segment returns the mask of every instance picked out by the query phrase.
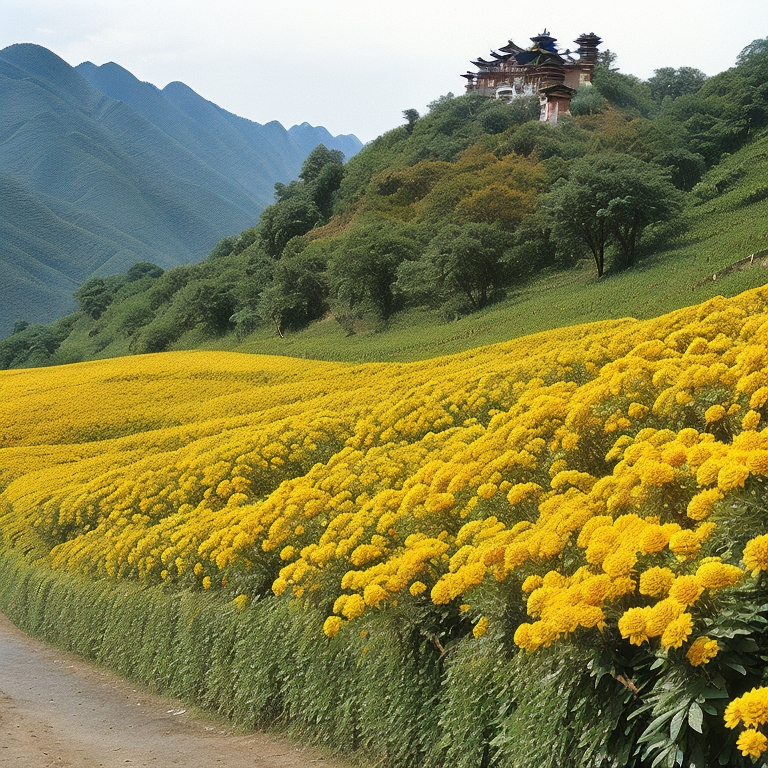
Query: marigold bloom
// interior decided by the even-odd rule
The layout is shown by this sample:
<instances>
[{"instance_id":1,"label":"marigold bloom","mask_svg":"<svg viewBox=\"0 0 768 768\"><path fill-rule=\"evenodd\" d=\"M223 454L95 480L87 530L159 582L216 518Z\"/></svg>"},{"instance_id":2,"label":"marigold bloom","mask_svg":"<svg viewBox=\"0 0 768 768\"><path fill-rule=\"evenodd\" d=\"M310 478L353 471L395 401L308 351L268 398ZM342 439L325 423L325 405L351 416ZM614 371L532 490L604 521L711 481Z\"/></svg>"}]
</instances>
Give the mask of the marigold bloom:
<instances>
[{"instance_id":1,"label":"marigold bloom","mask_svg":"<svg viewBox=\"0 0 768 768\"><path fill-rule=\"evenodd\" d=\"M761 414L754 410L749 410L743 418L741 426L744 431L748 431L755 430L759 425L761 418Z\"/></svg>"},{"instance_id":2,"label":"marigold bloom","mask_svg":"<svg viewBox=\"0 0 768 768\"><path fill-rule=\"evenodd\" d=\"M705 419L707 423L713 423L722 420L726 415L726 410L722 405L716 404L707 409L705 413Z\"/></svg>"},{"instance_id":3,"label":"marigold bloom","mask_svg":"<svg viewBox=\"0 0 768 768\"><path fill-rule=\"evenodd\" d=\"M692 519L698 521L706 519L711 513L716 503L723 498L723 492L718 488L714 488L704 490L693 496L687 506L687 516Z\"/></svg>"},{"instance_id":4,"label":"marigold bloom","mask_svg":"<svg viewBox=\"0 0 768 768\"><path fill-rule=\"evenodd\" d=\"M662 526L651 524L646 527L639 536L638 547L643 554L647 554L659 552L665 548L669 542L672 534L668 531L665 531Z\"/></svg>"},{"instance_id":5,"label":"marigold bloom","mask_svg":"<svg viewBox=\"0 0 768 768\"><path fill-rule=\"evenodd\" d=\"M640 576L639 585L639 593L654 597L665 597L669 592L671 586L675 579L674 573L668 568L656 567L652 567L643 572Z\"/></svg>"},{"instance_id":6,"label":"marigold bloom","mask_svg":"<svg viewBox=\"0 0 768 768\"><path fill-rule=\"evenodd\" d=\"M692 666L698 666L706 664L718 654L719 648L717 641L705 636L701 636L694 640L686 654L686 656Z\"/></svg>"},{"instance_id":7,"label":"marigold bloom","mask_svg":"<svg viewBox=\"0 0 768 768\"><path fill-rule=\"evenodd\" d=\"M485 635L487 631L488 627L488 620L486 616L482 616L478 621L473 628L473 634L475 638L479 638Z\"/></svg>"},{"instance_id":8,"label":"marigold bloom","mask_svg":"<svg viewBox=\"0 0 768 768\"><path fill-rule=\"evenodd\" d=\"M752 571L753 575L757 575L758 571L768 571L768 533L750 540L746 545L743 554L743 560L746 567Z\"/></svg>"},{"instance_id":9,"label":"marigold bloom","mask_svg":"<svg viewBox=\"0 0 768 768\"><path fill-rule=\"evenodd\" d=\"M685 611L685 605L672 598L665 598L654 605L650 609L647 622L647 634L651 637L657 637L662 635L671 622L678 618Z\"/></svg>"},{"instance_id":10,"label":"marigold bloom","mask_svg":"<svg viewBox=\"0 0 768 768\"><path fill-rule=\"evenodd\" d=\"M650 617L650 609L646 607L642 608L635 607L627 610L618 621L618 627L622 637L629 640L632 645L640 645L649 639L647 632L647 624Z\"/></svg>"},{"instance_id":11,"label":"marigold bloom","mask_svg":"<svg viewBox=\"0 0 768 768\"><path fill-rule=\"evenodd\" d=\"M672 535L669 542L669 549L676 555L683 558L692 556L698 553L701 548L701 543L698 537L694 531L684 529Z\"/></svg>"},{"instance_id":12,"label":"marigold bloom","mask_svg":"<svg viewBox=\"0 0 768 768\"><path fill-rule=\"evenodd\" d=\"M412 596L417 596L421 594L426 591L427 587L423 582L419 581L415 581L409 586L409 591Z\"/></svg>"},{"instance_id":13,"label":"marigold bloom","mask_svg":"<svg viewBox=\"0 0 768 768\"><path fill-rule=\"evenodd\" d=\"M749 475L749 469L743 464L736 462L729 462L719 470L717 477L717 485L720 490L725 491L729 491L738 488L744 487L745 482Z\"/></svg>"},{"instance_id":14,"label":"marigold bloom","mask_svg":"<svg viewBox=\"0 0 768 768\"><path fill-rule=\"evenodd\" d=\"M735 585L742 578L743 572L736 566L715 561L702 564L698 569L696 573L696 578L701 585L705 588L713 590Z\"/></svg>"},{"instance_id":15,"label":"marigold bloom","mask_svg":"<svg viewBox=\"0 0 768 768\"><path fill-rule=\"evenodd\" d=\"M703 587L696 576L684 575L676 578L669 590L669 597L687 606L692 606L699 598L703 592Z\"/></svg>"},{"instance_id":16,"label":"marigold bloom","mask_svg":"<svg viewBox=\"0 0 768 768\"><path fill-rule=\"evenodd\" d=\"M663 648L679 648L687 639L693 629L693 619L691 615L683 612L680 616L669 623L663 633L661 639L661 644Z\"/></svg>"},{"instance_id":17,"label":"marigold bloom","mask_svg":"<svg viewBox=\"0 0 768 768\"><path fill-rule=\"evenodd\" d=\"M768 738L761 732L754 729L745 729L739 736L737 740L737 747L745 757L759 758L768 748Z\"/></svg>"},{"instance_id":18,"label":"marigold bloom","mask_svg":"<svg viewBox=\"0 0 768 768\"><path fill-rule=\"evenodd\" d=\"M335 637L338 633L343 623L343 619L338 616L330 616L324 621L323 630L324 634L329 638Z\"/></svg>"}]
</instances>

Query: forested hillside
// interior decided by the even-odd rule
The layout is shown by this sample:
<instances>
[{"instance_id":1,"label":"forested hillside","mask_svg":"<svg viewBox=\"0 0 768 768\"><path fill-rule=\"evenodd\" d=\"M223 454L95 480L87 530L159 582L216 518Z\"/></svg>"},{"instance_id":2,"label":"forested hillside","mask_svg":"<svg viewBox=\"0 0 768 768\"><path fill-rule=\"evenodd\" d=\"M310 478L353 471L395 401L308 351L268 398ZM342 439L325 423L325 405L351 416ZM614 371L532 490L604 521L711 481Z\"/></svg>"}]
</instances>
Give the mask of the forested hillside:
<instances>
[{"instance_id":1,"label":"forested hillside","mask_svg":"<svg viewBox=\"0 0 768 768\"><path fill-rule=\"evenodd\" d=\"M129 276L92 280L78 291L79 312L50 326L28 328L0 344L3 366L30 365L202 345L346 359L369 354L408 358L440 353L457 333L476 344L475 315L499 330L483 337L488 342L557 325L629 314L646 317L693 301L694 291L735 293L765 280L760 256L743 269L736 263L768 247L768 137L768 49L760 39L742 52L735 67L709 79L696 70L662 68L647 83L612 69L609 54L596 69L594 86L582 88L572 103L573 117L555 126L539 122L537 102L523 99L510 105L468 96L438 98L424 116L406 109L406 123L378 138L345 164L339 152L322 146L309 155L295 181L275 185L275 202L262 213L258 225L220 241L202 264L166 271L147 265ZM334 318L309 331L301 330L324 318Z\"/></svg>"},{"instance_id":2,"label":"forested hillside","mask_svg":"<svg viewBox=\"0 0 768 768\"><path fill-rule=\"evenodd\" d=\"M9 333L14 320L49 321L73 309L72 290L93 274L108 275L123 271L136 262L151 261L165 268L200 260L222 235L249 227L270 199L274 183L293 179L310 149L322 140L336 145L326 130L297 125L288 132L276 122L262 126L227 113L178 83L167 86L169 96L113 64L102 68L80 65L96 85L47 49L33 45L13 45L0 52L0 95L4 104L0 120L0 172L4 175L0 263L5 275L0 300L0 333ZM354 137L339 137L339 144L351 155L361 145Z\"/></svg>"}]
</instances>

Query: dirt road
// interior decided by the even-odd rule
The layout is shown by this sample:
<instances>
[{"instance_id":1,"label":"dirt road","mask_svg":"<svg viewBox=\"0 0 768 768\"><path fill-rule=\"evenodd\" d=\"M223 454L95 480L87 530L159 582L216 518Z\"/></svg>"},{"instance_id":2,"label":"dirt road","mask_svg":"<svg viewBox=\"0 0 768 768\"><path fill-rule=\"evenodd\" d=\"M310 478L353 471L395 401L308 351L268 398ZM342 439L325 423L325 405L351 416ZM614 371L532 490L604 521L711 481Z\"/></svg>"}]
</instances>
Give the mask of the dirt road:
<instances>
[{"instance_id":1,"label":"dirt road","mask_svg":"<svg viewBox=\"0 0 768 768\"><path fill-rule=\"evenodd\" d=\"M177 701L152 695L71 655L48 646L25 635L0 614L0 765L22 768L134 768L138 766L174 766L188 768L344 768L341 763L326 759L320 754L262 734L237 735L230 732L220 722L202 717Z\"/></svg>"}]
</instances>

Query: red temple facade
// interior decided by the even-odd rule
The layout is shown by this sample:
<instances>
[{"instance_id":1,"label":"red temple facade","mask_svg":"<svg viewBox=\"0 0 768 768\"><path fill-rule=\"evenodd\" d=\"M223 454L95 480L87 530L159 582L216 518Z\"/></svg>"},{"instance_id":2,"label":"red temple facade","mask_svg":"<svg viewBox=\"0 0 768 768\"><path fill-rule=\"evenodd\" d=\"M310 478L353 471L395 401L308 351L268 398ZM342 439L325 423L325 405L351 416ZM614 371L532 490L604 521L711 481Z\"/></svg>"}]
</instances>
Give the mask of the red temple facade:
<instances>
[{"instance_id":1,"label":"red temple facade","mask_svg":"<svg viewBox=\"0 0 768 768\"><path fill-rule=\"evenodd\" d=\"M491 51L491 62L480 58L470 62L480 70L462 75L467 81L466 90L471 93L508 102L524 96L538 94L541 107L540 119L554 124L560 115L570 113L570 100L581 85L591 83L593 70L597 60L597 48L603 42L595 33L583 34L575 40L579 48L572 54L570 50L558 52L555 40L546 29L542 34L532 38L533 46L526 50L514 44L511 40L497 52Z\"/></svg>"}]
</instances>

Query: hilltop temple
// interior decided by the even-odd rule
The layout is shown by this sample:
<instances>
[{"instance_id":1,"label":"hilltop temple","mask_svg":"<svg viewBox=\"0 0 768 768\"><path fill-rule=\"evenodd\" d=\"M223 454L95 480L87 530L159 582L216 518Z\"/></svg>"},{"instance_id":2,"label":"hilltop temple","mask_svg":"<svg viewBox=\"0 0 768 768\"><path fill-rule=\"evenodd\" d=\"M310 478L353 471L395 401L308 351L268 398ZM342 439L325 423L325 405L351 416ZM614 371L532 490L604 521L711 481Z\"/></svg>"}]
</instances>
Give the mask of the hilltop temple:
<instances>
[{"instance_id":1,"label":"hilltop temple","mask_svg":"<svg viewBox=\"0 0 768 768\"><path fill-rule=\"evenodd\" d=\"M558 52L555 40L545 28L544 33L532 38L533 46L528 49L521 48L510 40L508 44L490 53L492 62L479 58L471 62L480 70L462 75L467 80L466 91L509 102L516 98L537 94L541 105L540 120L556 124L559 115L569 113L571 99L580 85L591 83L593 70L597 60L597 48L603 41L595 33L583 34L574 41L579 46L575 53L578 59L569 50Z\"/></svg>"}]
</instances>

